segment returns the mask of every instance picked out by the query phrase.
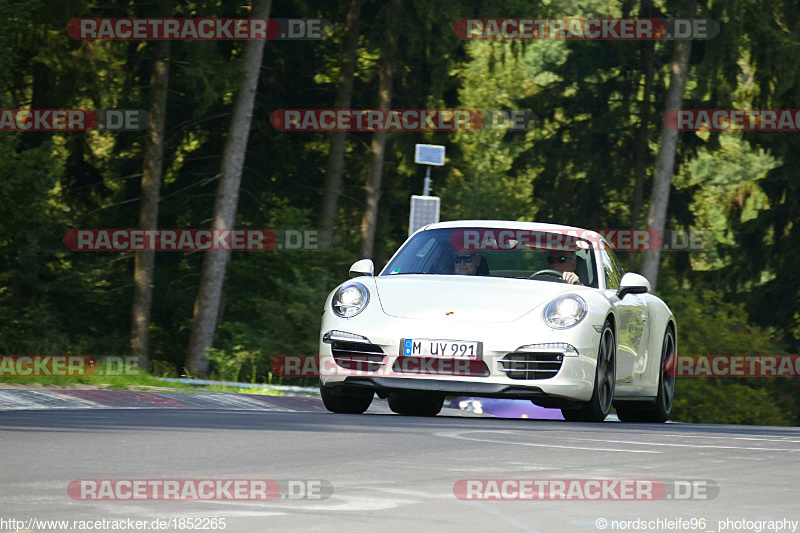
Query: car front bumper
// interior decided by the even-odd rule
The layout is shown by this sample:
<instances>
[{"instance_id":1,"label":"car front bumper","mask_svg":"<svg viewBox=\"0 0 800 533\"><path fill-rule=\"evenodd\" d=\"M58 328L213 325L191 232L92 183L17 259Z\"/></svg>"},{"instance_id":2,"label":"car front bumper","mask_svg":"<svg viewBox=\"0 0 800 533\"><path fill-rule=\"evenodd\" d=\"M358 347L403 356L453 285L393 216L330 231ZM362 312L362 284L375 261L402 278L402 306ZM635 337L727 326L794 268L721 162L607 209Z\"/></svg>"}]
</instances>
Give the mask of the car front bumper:
<instances>
[{"instance_id":1,"label":"car front bumper","mask_svg":"<svg viewBox=\"0 0 800 533\"><path fill-rule=\"evenodd\" d=\"M323 317L320 339L320 376L323 386L370 388L377 391L409 390L442 392L451 395L529 399L546 404L565 400L588 401L593 391L599 333L588 320L569 330L554 330L542 324L531 324L529 319L503 323L435 322L374 315L370 320L342 319L326 312ZM473 362L452 358L418 358L409 365L409 358L401 355L402 339L447 339L482 342L482 355ZM369 361L361 365L357 361Z\"/></svg>"}]
</instances>

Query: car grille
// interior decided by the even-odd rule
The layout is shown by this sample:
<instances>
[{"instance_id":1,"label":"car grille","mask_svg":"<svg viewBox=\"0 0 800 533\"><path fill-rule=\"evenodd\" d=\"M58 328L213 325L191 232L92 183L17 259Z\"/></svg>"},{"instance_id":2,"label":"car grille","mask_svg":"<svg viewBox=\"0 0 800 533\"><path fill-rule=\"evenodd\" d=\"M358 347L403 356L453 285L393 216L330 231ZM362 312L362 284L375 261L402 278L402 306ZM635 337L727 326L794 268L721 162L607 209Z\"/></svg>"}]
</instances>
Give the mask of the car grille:
<instances>
[{"instance_id":1,"label":"car grille","mask_svg":"<svg viewBox=\"0 0 800 533\"><path fill-rule=\"evenodd\" d=\"M537 379L547 379L556 376L560 369L563 362L563 353L549 353L545 352L527 353L513 352L506 355L497 362L500 364L500 370L506 373L509 378L514 379L528 380Z\"/></svg>"},{"instance_id":2,"label":"car grille","mask_svg":"<svg viewBox=\"0 0 800 533\"><path fill-rule=\"evenodd\" d=\"M383 365L384 352L379 346L372 344L367 344L354 342L334 341L331 346L333 358L339 366L346 369L370 372L378 371Z\"/></svg>"}]
</instances>

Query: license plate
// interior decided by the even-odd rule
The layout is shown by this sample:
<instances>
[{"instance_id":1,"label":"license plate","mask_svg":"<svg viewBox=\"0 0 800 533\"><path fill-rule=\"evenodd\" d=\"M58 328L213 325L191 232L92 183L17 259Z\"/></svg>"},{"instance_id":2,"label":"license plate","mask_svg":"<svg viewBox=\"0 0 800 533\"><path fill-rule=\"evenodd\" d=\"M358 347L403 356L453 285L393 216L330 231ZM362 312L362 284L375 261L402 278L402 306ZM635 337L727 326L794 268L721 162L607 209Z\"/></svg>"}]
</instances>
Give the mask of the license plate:
<instances>
[{"instance_id":1,"label":"license plate","mask_svg":"<svg viewBox=\"0 0 800 533\"><path fill-rule=\"evenodd\" d=\"M481 357L482 342L439 339L402 339L403 356L451 357L477 359Z\"/></svg>"}]
</instances>

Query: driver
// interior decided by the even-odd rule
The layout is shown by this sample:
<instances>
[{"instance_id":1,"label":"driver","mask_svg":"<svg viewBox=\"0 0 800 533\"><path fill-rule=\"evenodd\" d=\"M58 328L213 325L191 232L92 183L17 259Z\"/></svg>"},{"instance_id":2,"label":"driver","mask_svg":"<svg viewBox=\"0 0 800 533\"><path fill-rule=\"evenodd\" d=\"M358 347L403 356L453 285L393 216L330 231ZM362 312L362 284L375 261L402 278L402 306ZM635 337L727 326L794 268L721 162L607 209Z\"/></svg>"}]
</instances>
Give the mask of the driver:
<instances>
[{"instance_id":1,"label":"driver","mask_svg":"<svg viewBox=\"0 0 800 533\"><path fill-rule=\"evenodd\" d=\"M459 275L478 275L478 270L483 260L482 256L478 252L456 251L453 256L453 258L455 273Z\"/></svg>"},{"instance_id":2,"label":"driver","mask_svg":"<svg viewBox=\"0 0 800 533\"><path fill-rule=\"evenodd\" d=\"M581 284L579 277L575 272L577 261L576 253L573 251L568 251L550 250L547 258L547 262L551 268L561 273L564 281L570 284Z\"/></svg>"}]
</instances>

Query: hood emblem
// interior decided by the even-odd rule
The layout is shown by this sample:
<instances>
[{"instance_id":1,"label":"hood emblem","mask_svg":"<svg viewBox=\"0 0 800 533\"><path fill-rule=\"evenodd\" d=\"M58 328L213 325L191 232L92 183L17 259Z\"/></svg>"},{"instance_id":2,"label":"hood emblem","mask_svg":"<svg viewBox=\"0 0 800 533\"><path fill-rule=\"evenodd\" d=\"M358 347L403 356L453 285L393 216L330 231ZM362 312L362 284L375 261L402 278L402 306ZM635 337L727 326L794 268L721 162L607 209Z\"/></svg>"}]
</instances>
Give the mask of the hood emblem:
<instances>
[{"instance_id":1,"label":"hood emblem","mask_svg":"<svg viewBox=\"0 0 800 533\"><path fill-rule=\"evenodd\" d=\"M454 312L452 311L448 311L444 314L446 314L446 316L450 316L454 314Z\"/></svg>"}]
</instances>

